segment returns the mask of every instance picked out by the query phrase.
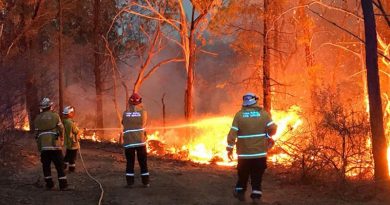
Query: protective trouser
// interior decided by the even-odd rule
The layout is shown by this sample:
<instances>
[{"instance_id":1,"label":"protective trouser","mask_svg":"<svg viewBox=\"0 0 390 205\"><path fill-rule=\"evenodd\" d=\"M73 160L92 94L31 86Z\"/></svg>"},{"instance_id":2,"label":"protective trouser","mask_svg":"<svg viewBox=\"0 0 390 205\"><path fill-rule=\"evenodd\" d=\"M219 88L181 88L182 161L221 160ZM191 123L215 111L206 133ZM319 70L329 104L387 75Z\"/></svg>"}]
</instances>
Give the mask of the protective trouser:
<instances>
[{"instance_id":1,"label":"protective trouser","mask_svg":"<svg viewBox=\"0 0 390 205\"><path fill-rule=\"evenodd\" d=\"M147 153L146 146L139 146L141 147L126 148L125 150L125 154L127 162L126 167L126 176L127 184L129 185L133 185L134 183L134 171L135 155L137 152L137 157L138 161L141 171L141 175L142 183L145 185L149 184L149 174L147 164Z\"/></svg>"},{"instance_id":2,"label":"protective trouser","mask_svg":"<svg viewBox=\"0 0 390 205\"><path fill-rule=\"evenodd\" d=\"M267 167L267 160L264 156L264 158L246 159L238 159L237 172L238 170L238 180L236 185L235 190L238 193L245 193L247 187L247 183L250 175L251 181L252 191L251 198L260 198L262 195L262 189L261 185L262 181L262 177Z\"/></svg>"},{"instance_id":3,"label":"protective trouser","mask_svg":"<svg viewBox=\"0 0 390 205\"><path fill-rule=\"evenodd\" d=\"M76 164L75 164L77 156L78 149L74 149L74 150L67 149L66 152L64 159L65 167L64 165L65 169L68 167L69 167L69 171L72 172L74 172L76 168Z\"/></svg>"},{"instance_id":4,"label":"protective trouser","mask_svg":"<svg viewBox=\"0 0 390 205\"><path fill-rule=\"evenodd\" d=\"M62 150L43 150L45 151L41 151L41 159L44 176L47 188L50 189L54 187L54 185L51 174L51 162L53 162L57 171L60 189L68 188L67 187L68 185L66 175L65 175L63 167L64 167Z\"/></svg>"}]
</instances>

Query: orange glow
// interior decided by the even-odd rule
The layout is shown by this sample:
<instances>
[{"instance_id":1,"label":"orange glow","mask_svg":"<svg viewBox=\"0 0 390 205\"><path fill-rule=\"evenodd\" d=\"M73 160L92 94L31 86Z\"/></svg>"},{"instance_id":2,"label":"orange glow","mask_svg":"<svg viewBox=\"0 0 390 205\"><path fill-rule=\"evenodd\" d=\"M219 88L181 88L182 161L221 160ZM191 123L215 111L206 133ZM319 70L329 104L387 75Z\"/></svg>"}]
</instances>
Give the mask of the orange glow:
<instances>
[{"instance_id":1,"label":"orange glow","mask_svg":"<svg viewBox=\"0 0 390 205\"><path fill-rule=\"evenodd\" d=\"M387 151L388 167L390 167L390 160L389 162L390 156L390 146L388 146ZM390 168L389 170L389 177L390 175Z\"/></svg>"},{"instance_id":2,"label":"orange glow","mask_svg":"<svg viewBox=\"0 0 390 205\"><path fill-rule=\"evenodd\" d=\"M382 39L380 35L377 35L378 43L378 44L380 48L380 50L384 51L383 52L383 55L387 57L389 57L390 55L390 44L388 44ZM390 66L390 62L384 57L381 58L381 59L384 65L388 67Z\"/></svg>"},{"instance_id":3,"label":"orange glow","mask_svg":"<svg viewBox=\"0 0 390 205\"><path fill-rule=\"evenodd\" d=\"M30 129L29 120L27 115L25 115L24 120L23 118L22 122L20 122L16 123L14 128L18 130L29 131L30 131Z\"/></svg>"}]
</instances>

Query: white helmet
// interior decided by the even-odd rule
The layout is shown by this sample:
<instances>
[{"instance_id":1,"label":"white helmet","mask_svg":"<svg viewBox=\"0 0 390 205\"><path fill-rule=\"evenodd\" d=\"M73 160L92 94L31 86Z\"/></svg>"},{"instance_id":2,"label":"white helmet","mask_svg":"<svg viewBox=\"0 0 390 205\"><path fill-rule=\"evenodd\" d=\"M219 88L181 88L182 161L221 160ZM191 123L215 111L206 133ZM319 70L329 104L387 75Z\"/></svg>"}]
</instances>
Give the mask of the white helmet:
<instances>
[{"instance_id":1,"label":"white helmet","mask_svg":"<svg viewBox=\"0 0 390 205\"><path fill-rule=\"evenodd\" d=\"M66 115L70 114L70 113L74 112L74 107L72 106L66 106L63 110L63 114Z\"/></svg>"},{"instance_id":2,"label":"white helmet","mask_svg":"<svg viewBox=\"0 0 390 205\"><path fill-rule=\"evenodd\" d=\"M49 98L46 97L42 99L39 105L41 109L43 109L51 107L53 104Z\"/></svg>"},{"instance_id":3,"label":"white helmet","mask_svg":"<svg viewBox=\"0 0 390 205\"><path fill-rule=\"evenodd\" d=\"M253 93L250 92L246 93L243 97L243 104L241 105L245 106L249 106L254 104L257 103L257 102L259 98Z\"/></svg>"}]
</instances>

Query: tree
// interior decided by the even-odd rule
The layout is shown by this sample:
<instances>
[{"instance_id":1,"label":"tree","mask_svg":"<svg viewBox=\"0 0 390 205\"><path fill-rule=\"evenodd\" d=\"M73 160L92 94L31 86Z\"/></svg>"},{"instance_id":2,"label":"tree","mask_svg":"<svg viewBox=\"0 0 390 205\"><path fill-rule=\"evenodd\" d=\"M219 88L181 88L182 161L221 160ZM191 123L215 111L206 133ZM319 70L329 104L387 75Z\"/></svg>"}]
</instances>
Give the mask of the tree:
<instances>
[{"instance_id":1,"label":"tree","mask_svg":"<svg viewBox=\"0 0 390 205\"><path fill-rule=\"evenodd\" d=\"M58 41L58 66L59 80L58 78L59 84L59 106L60 110L64 108L64 97L65 99L64 92L64 78L63 80L64 74L63 66L62 49L62 39L63 25L62 4L62 0L58 0L58 16L59 22Z\"/></svg>"},{"instance_id":2,"label":"tree","mask_svg":"<svg viewBox=\"0 0 390 205\"><path fill-rule=\"evenodd\" d=\"M201 25L210 19L206 18L211 14L212 9L219 5L219 0L194 0L190 1L191 5L191 15L189 20L187 17L187 12L184 7L183 0L165 2L145 0L141 2L133 2L126 6L122 11L125 12L140 16L148 19L160 21L162 22L175 31L168 38L170 39L179 46L182 52L185 64L186 76L185 106L184 110L186 120L191 121L194 109L193 100L193 88L194 84L196 53L197 49L196 40L198 40L203 30ZM176 39L175 33L178 34L179 39ZM167 8L165 9L161 9L164 4ZM168 10L171 12L166 12Z\"/></svg>"},{"instance_id":3,"label":"tree","mask_svg":"<svg viewBox=\"0 0 390 205\"><path fill-rule=\"evenodd\" d=\"M103 84L101 67L100 54L100 45L101 41L100 40L101 36L100 15L101 15L100 6L101 5L100 0L94 0L93 14L94 18L94 34L93 38L94 48L94 72L95 80L96 102L96 125L99 129L103 127Z\"/></svg>"},{"instance_id":4,"label":"tree","mask_svg":"<svg viewBox=\"0 0 390 205\"><path fill-rule=\"evenodd\" d=\"M164 46L162 41L163 41L160 28L160 22L158 22L154 32L154 36L151 36L145 32L146 37L147 35L148 43L148 47L145 52L146 52L146 56L145 58L141 57L140 60L144 59L142 63L138 72L137 78L134 84L133 91L134 92L138 92L143 82L147 79L163 65L173 62L179 62L183 61L183 59L175 57L165 59L160 61L156 63L149 69L148 68L151 63L152 59L163 50ZM143 56L142 54L139 56Z\"/></svg>"},{"instance_id":5,"label":"tree","mask_svg":"<svg viewBox=\"0 0 390 205\"><path fill-rule=\"evenodd\" d=\"M387 147L386 139L384 135L383 120L383 115L381 97L378 66L377 41L376 25L372 0L362 0L361 3L363 11L364 20L365 36L366 63L367 77L367 82L369 101L370 122L372 138L372 150L374 159L375 175L375 180L378 182L389 178L388 174Z\"/></svg>"},{"instance_id":6,"label":"tree","mask_svg":"<svg viewBox=\"0 0 390 205\"><path fill-rule=\"evenodd\" d=\"M263 67L262 65L263 71L263 105L265 110L269 113L271 113L271 82L270 84L271 78L270 63L269 44L268 40L269 34L268 26L269 16L269 11L270 9L268 0L264 0L263 6L264 10L263 19L263 54L262 59Z\"/></svg>"}]
</instances>

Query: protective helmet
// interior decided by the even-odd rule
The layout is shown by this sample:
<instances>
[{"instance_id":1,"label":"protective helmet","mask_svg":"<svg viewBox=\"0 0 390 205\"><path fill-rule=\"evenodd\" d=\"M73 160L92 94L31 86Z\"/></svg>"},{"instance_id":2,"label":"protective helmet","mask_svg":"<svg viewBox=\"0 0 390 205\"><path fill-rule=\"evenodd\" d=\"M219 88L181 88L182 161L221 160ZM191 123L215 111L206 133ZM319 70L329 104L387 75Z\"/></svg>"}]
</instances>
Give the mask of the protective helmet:
<instances>
[{"instance_id":1,"label":"protective helmet","mask_svg":"<svg viewBox=\"0 0 390 205\"><path fill-rule=\"evenodd\" d=\"M74 112L75 111L73 106L66 106L63 110L63 114L65 115L69 115L69 114Z\"/></svg>"},{"instance_id":2,"label":"protective helmet","mask_svg":"<svg viewBox=\"0 0 390 205\"><path fill-rule=\"evenodd\" d=\"M42 99L39 105L41 109L43 109L51 107L53 104L49 98L46 97Z\"/></svg>"},{"instance_id":3,"label":"protective helmet","mask_svg":"<svg viewBox=\"0 0 390 205\"><path fill-rule=\"evenodd\" d=\"M133 93L129 99L129 104L136 105L140 104L142 102L142 98L139 94L135 93Z\"/></svg>"},{"instance_id":4,"label":"protective helmet","mask_svg":"<svg viewBox=\"0 0 390 205\"><path fill-rule=\"evenodd\" d=\"M243 104L241 105L245 106L249 106L254 104L258 102L257 101L259 98L253 93L249 93L251 92L247 93L244 95L243 96Z\"/></svg>"}]
</instances>

